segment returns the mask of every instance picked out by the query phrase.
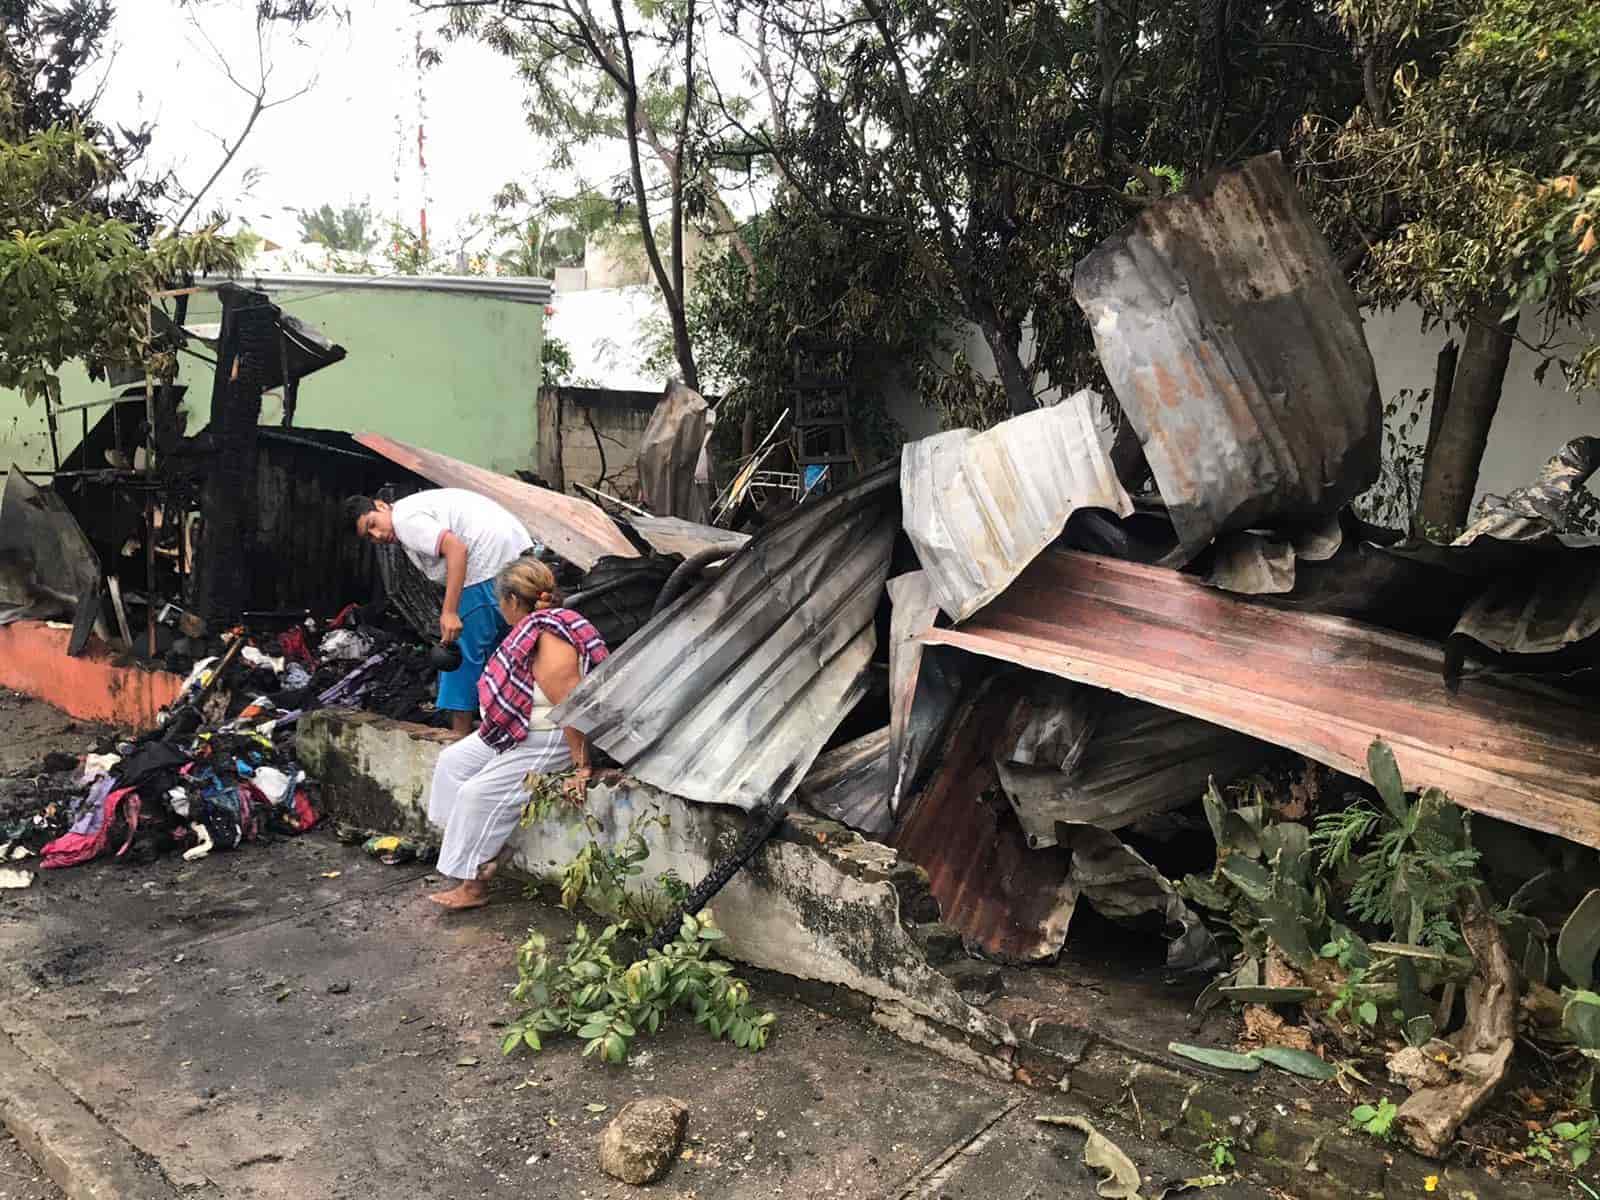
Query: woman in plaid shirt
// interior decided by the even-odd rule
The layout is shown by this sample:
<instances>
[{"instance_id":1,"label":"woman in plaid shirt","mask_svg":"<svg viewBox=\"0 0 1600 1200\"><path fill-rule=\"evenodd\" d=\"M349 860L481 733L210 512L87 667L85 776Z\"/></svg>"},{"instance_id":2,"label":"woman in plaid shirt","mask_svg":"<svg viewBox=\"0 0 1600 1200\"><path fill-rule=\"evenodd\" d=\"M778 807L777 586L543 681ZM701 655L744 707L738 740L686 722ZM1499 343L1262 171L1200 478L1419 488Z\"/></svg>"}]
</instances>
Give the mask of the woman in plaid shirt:
<instances>
[{"instance_id":1,"label":"woman in plaid shirt","mask_svg":"<svg viewBox=\"0 0 1600 1200\"><path fill-rule=\"evenodd\" d=\"M501 612L511 629L486 666L477 688L482 720L477 730L441 753L433 779L429 803L429 820L445 830L438 866L441 873L460 882L428 898L450 912L486 905L489 882L527 798L522 782L527 774L559 773L577 765L571 796L580 804L590 773L587 739L579 731L557 727L549 718L550 711L609 653L595 627L574 611L556 606L555 579L549 568L535 558L519 558L501 570L495 580Z\"/></svg>"}]
</instances>

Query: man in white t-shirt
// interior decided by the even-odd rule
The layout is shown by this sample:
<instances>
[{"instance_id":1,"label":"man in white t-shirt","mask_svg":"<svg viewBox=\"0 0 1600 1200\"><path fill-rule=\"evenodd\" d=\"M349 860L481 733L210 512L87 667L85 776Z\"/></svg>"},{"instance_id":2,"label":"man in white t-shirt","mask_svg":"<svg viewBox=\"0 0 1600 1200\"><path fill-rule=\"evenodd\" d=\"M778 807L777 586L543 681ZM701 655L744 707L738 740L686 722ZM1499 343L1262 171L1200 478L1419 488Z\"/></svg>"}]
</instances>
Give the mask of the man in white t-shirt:
<instances>
[{"instance_id":1,"label":"man in white t-shirt","mask_svg":"<svg viewBox=\"0 0 1600 1200\"><path fill-rule=\"evenodd\" d=\"M445 585L439 632L442 643L460 642L463 663L456 670L440 674L438 707L451 712L452 727L463 736L471 730L478 707L477 684L487 660L505 631L493 583L500 569L533 548L533 541L523 523L495 502L470 490L447 488L421 491L393 503L357 496L346 501L346 515L354 522L358 536L378 544L399 544L412 562L433 582Z\"/></svg>"}]
</instances>

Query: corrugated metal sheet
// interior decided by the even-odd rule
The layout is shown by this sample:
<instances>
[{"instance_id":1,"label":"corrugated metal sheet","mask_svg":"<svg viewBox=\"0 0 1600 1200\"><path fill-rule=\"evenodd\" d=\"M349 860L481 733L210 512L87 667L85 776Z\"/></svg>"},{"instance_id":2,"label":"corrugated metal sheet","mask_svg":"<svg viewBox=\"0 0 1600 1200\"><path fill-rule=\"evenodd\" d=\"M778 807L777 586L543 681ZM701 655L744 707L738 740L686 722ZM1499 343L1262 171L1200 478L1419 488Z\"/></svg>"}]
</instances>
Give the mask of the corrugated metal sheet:
<instances>
[{"instance_id":1,"label":"corrugated metal sheet","mask_svg":"<svg viewBox=\"0 0 1600 1200\"><path fill-rule=\"evenodd\" d=\"M890 805L890 742L889 729L885 727L820 755L799 786L799 796L814 810L867 835L877 837L889 831L893 821Z\"/></svg>"},{"instance_id":2,"label":"corrugated metal sheet","mask_svg":"<svg viewBox=\"0 0 1600 1200\"><path fill-rule=\"evenodd\" d=\"M1482 515L1457 538L1453 545L1469 546L1482 537L1516 541L1536 539L1565 529L1574 495L1600 467L1600 437L1584 436L1572 439L1548 461L1537 479L1486 508Z\"/></svg>"},{"instance_id":3,"label":"corrugated metal sheet","mask_svg":"<svg viewBox=\"0 0 1600 1200\"><path fill-rule=\"evenodd\" d=\"M1058 849L1032 850L1007 802L989 793L995 777L990 749L1003 730L1014 699L1009 693L992 689L964 706L943 745L939 763L927 786L903 815L891 841L901 855L925 869L943 920L959 931L965 943L1000 961L1025 962L1053 956L1063 947L1076 902L1076 891L1069 882L1070 855Z\"/></svg>"},{"instance_id":4,"label":"corrugated metal sheet","mask_svg":"<svg viewBox=\"0 0 1600 1200\"><path fill-rule=\"evenodd\" d=\"M940 659L950 656L923 646L919 635L932 627L939 611L926 572L916 570L889 580L887 586L891 602L890 659L890 760L893 765L891 806L896 812L909 793L959 698L959 685Z\"/></svg>"},{"instance_id":5,"label":"corrugated metal sheet","mask_svg":"<svg viewBox=\"0 0 1600 1200\"><path fill-rule=\"evenodd\" d=\"M1053 680L1055 694L1023 696L1012 716L1016 744L996 747L996 766L1001 784L1032 847L1052 846L1058 843L1058 823L1087 824L1111 832L1194 801L1204 792L1209 778L1224 783L1255 767L1271 754L1271 747L1226 728L1104 690Z\"/></svg>"},{"instance_id":6,"label":"corrugated metal sheet","mask_svg":"<svg viewBox=\"0 0 1600 1200\"><path fill-rule=\"evenodd\" d=\"M1588 706L1496 680L1473 680L1454 695L1442 683L1443 653L1437 646L1335 617L1291 612L1234 598L1173 571L1069 552L1048 552L999 599L961 629L931 629L922 638L1130 695L1282 745L1352 775L1365 775L1367 748L1376 737L1389 742L1409 787L1439 786L1465 808L1600 848L1600 714Z\"/></svg>"},{"instance_id":7,"label":"corrugated metal sheet","mask_svg":"<svg viewBox=\"0 0 1600 1200\"><path fill-rule=\"evenodd\" d=\"M1600 635L1600 554L1573 554L1531 571L1506 575L1492 584L1464 610L1455 628L1454 635L1467 638L1498 653L1518 655L1552 655Z\"/></svg>"},{"instance_id":8,"label":"corrugated metal sheet","mask_svg":"<svg viewBox=\"0 0 1600 1200\"><path fill-rule=\"evenodd\" d=\"M638 444L637 464L642 504L654 513L697 521L707 519L709 499L695 484L696 466L702 453L708 429L708 406L702 395L674 379L652 412Z\"/></svg>"},{"instance_id":9,"label":"corrugated metal sheet","mask_svg":"<svg viewBox=\"0 0 1600 1200\"><path fill-rule=\"evenodd\" d=\"M819 503L805 504L786 520L765 529L735 556L718 579L684 595L652 620L569 696L553 718L583 731L640 780L690 800L748 808L788 798L841 721L866 690L865 672L876 644L874 616L881 599L899 515L895 472L886 469Z\"/></svg>"},{"instance_id":10,"label":"corrugated metal sheet","mask_svg":"<svg viewBox=\"0 0 1600 1200\"><path fill-rule=\"evenodd\" d=\"M1143 447L1187 555L1191 558L1219 532L1256 527L1275 519L1334 513L1377 479L1382 421L1376 378L1355 299L1302 205L1276 153L1209 176L1193 191L1158 201L1076 265L1073 294L1088 316L1102 364Z\"/></svg>"},{"instance_id":11,"label":"corrugated metal sheet","mask_svg":"<svg viewBox=\"0 0 1600 1200\"><path fill-rule=\"evenodd\" d=\"M364 433L356 435L357 441L394 462L439 485L471 490L493 499L522 521L534 538L571 563L587 571L604 555L635 557L639 553L605 512L590 502L546 489L378 434Z\"/></svg>"},{"instance_id":12,"label":"corrugated metal sheet","mask_svg":"<svg viewBox=\"0 0 1600 1200\"><path fill-rule=\"evenodd\" d=\"M627 523L657 552L663 554L679 554L687 558L701 550L724 546L731 552L740 548L749 540L749 535L737 531L700 524L677 517L648 517L630 516Z\"/></svg>"},{"instance_id":13,"label":"corrugated metal sheet","mask_svg":"<svg viewBox=\"0 0 1600 1200\"><path fill-rule=\"evenodd\" d=\"M1473 594L1464 607L1452 634L1500 655L1530 656L1510 669L1561 671L1574 664L1567 652L1600 634L1600 539L1567 533L1573 498L1600 466L1600 437L1575 437L1551 458L1534 481L1487 505L1479 518L1448 547L1420 540L1394 547L1393 554L1469 579ZM1547 664L1537 661L1542 656L1561 656Z\"/></svg>"},{"instance_id":14,"label":"corrugated metal sheet","mask_svg":"<svg viewBox=\"0 0 1600 1200\"><path fill-rule=\"evenodd\" d=\"M1125 516L1134 510L1093 427L1099 396L1087 388L1056 405L1008 419L986 431L953 430L907 444L902 450L901 475L905 529L927 574L939 606L959 623L1003 590L1041 550L1059 536L1071 512L1084 507L1105 508Z\"/></svg>"}]
</instances>

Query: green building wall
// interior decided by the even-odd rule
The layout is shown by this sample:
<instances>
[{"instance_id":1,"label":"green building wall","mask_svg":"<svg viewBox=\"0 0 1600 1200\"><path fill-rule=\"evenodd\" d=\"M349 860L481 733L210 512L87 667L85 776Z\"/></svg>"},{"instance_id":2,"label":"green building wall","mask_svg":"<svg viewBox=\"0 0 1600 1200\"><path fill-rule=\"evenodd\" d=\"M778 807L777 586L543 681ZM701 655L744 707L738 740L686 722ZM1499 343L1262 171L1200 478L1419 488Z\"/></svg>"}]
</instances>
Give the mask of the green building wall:
<instances>
[{"instance_id":1,"label":"green building wall","mask_svg":"<svg viewBox=\"0 0 1600 1200\"><path fill-rule=\"evenodd\" d=\"M550 289L542 280L522 280L265 276L244 282L267 291L275 303L345 347L348 358L305 379L299 387L295 426L381 433L505 473L536 466L537 419L544 312ZM43 407L26 405L19 394L0 390L0 472L13 461L28 470L48 470L51 456ZM212 379L208 364L181 354L179 380L186 385L190 433L206 424ZM114 388L90 380L81 365L69 362L60 372L64 405L111 396ZM62 413L57 439L63 459L79 444L82 414ZM220 308L213 293L192 296L187 321L191 325L217 321ZM282 415L281 397L274 392L263 400L262 424L279 425ZM87 411L91 426L105 413L101 408Z\"/></svg>"}]
</instances>

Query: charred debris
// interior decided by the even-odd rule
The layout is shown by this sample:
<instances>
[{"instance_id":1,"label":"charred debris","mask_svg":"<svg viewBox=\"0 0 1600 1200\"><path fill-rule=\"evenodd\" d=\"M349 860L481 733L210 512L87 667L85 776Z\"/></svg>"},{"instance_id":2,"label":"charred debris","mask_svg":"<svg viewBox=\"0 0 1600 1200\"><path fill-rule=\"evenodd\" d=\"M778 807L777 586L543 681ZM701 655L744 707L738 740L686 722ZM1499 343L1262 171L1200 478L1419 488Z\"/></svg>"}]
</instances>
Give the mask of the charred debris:
<instances>
[{"instance_id":1,"label":"charred debris","mask_svg":"<svg viewBox=\"0 0 1600 1200\"><path fill-rule=\"evenodd\" d=\"M577 608L598 626L615 652L557 711L631 777L684 798L752 814L741 863L797 804L886 842L920 867L969 953L1014 965L1054 961L1068 946L1079 905L1156 943L1184 996L1245 1006L1241 1047L1278 1044L1330 1061L1373 1056L1412 1092L1397 1126L1415 1147L1436 1155L1513 1074L1516 1040L1536 1037L1544 1071L1573 1073L1600 1050L1600 1002L1589 989L1600 939L1600 713L1600 546L1565 531L1573 496L1600 464L1600 438L1579 438L1448 546L1365 525L1349 506L1378 476L1383 412L1357 305L1274 155L1157 202L1078 265L1073 283L1118 402L1142 444L1150 484L1130 493L1095 427L1100 398L1087 390L979 433L956 429L905 446L899 462L849 480L807 476L801 504L749 535L722 527L766 462L767 443L712 504L694 481L706 406L676 387L657 411L639 458L654 511L569 496L382 436L257 429L261 391L338 361L343 352L246 289L225 290L209 429L192 439L171 428L169 388L131 426L158 466L70 464L49 492L12 473L0 512L0 552L17 612L66 618L87 637L112 562L148 572L121 580L121 605L143 606L144 651L194 660L222 654L222 630L286 673L304 648L298 694L236 685L205 727L273 738L310 704L376 704L373 679L420 655L440 598L399 553L365 550L333 532L338 496L359 489L465 486L491 496L526 523ZM129 431L102 423L79 454L129 457ZM387 688L393 716L427 714L414 678ZM388 600L329 627L306 619L377 595ZM307 509L274 522L275 493ZM725 870L690 899L703 904Z\"/></svg>"}]
</instances>

